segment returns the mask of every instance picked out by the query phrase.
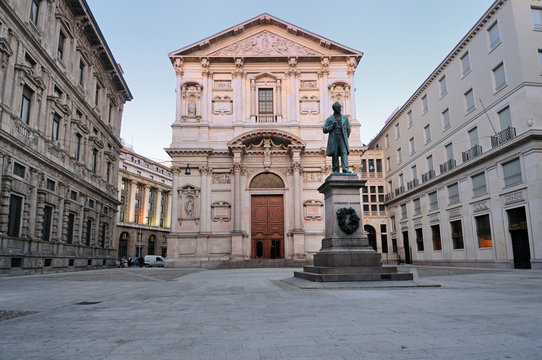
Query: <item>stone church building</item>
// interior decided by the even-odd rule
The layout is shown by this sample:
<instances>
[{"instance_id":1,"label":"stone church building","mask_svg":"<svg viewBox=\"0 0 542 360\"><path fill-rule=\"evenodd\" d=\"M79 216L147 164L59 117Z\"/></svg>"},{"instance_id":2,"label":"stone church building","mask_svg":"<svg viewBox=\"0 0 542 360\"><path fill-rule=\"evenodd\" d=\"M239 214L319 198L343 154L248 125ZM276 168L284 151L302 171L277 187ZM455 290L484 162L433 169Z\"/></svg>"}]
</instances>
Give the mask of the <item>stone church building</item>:
<instances>
[{"instance_id":1,"label":"stone church building","mask_svg":"<svg viewBox=\"0 0 542 360\"><path fill-rule=\"evenodd\" d=\"M342 104L343 113L349 117L352 130L350 137L350 170L360 173L360 157L365 149L360 140L360 122L356 119L354 73L363 53L300 28L267 14L263 14L245 22L169 54L177 78L176 97L176 116L172 128L172 143L166 150L172 159L173 189L171 232L167 240L169 266L203 265L225 260L260 259L307 259L319 250L324 233L323 196L316 190L331 171L331 158L325 156L327 137L322 131L325 118L332 114L331 106L336 100Z\"/></svg>"}]
</instances>

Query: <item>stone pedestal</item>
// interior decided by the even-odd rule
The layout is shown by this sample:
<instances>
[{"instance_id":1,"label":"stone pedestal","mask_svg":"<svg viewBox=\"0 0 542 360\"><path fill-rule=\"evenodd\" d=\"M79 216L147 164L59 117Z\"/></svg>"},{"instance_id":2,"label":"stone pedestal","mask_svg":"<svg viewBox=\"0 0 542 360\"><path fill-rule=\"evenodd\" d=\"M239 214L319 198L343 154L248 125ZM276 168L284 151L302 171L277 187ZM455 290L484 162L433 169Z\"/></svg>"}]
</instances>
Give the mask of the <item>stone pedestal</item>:
<instances>
[{"instance_id":1,"label":"stone pedestal","mask_svg":"<svg viewBox=\"0 0 542 360\"><path fill-rule=\"evenodd\" d=\"M361 214L360 188L365 184L365 180L360 180L356 174L331 174L318 189L325 197L325 237L322 241L322 247L319 252L314 255L314 266L304 267L304 272L295 272L293 276L304 279L323 282L391 280L412 280L413 276L409 273L398 273L396 267L383 267L381 261L381 255L372 249L369 245L368 239L362 231Z\"/></svg>"}]
</instances>

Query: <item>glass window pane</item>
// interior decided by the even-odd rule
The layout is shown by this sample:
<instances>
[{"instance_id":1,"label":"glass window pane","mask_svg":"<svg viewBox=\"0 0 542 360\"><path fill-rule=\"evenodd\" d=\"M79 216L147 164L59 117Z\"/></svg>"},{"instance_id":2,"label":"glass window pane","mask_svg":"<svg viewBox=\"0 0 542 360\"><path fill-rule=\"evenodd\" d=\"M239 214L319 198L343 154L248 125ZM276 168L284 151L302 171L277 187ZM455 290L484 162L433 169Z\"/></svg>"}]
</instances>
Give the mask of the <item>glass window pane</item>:
<instances>
[{"instance_id":1,"label":"glass window pane","mask_svg":"<svg viewBox=\"0 0 542 360\"><path fill-rule=\"evenodd\" d=\"M474 197L475 197L486 194L487 192L486 186L485 173L482 173L472 177L473 193Z\"/></svg>"},{"instance_id":2,"label":"glass window pane","mask_svg":"<svg viewBox=\"0 0 542 360\"><path fill-rule=\"evenodd\" d=\"M502 131L512 126L511 119L510 109L508 106L502 110L498 113L500 123L501 131Z\"/></svg>"},{"instance_id":3,"label":"glass window pane","mask_svg":"<svg viewBox=\"0 0 542 360\"><path fill-rule=\"evenodd\" d=\"M505 164L503 164L503 168L505 185L507 186L512 185L518 183L522 181L520 162L518 158L514 160L509 162Z\"/></svg>"}]
</instances>

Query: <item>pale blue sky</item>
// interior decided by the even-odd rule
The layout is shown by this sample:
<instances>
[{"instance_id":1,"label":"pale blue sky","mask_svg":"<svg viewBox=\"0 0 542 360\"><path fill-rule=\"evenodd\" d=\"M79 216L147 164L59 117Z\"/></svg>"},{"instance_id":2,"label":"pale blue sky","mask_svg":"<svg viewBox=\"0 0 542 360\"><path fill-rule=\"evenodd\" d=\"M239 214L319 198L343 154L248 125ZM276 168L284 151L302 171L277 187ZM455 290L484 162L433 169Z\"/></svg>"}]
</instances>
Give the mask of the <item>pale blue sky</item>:
<instances>
[{"instance_id":1,"label":"pale blue sky","mask_svg":"<svg viewBox=\"0 0 542 360\"><path fill-rule=\"evenodd\" d=\"M357 118L362 122L361 139L366 144L377 134L390 114L405 102L491 5L494 0L395 0L310 1L288 0L258 1L253 0L205 1L165 0L86 0L116 60L123 67L125 79L135 99L125 105L121 135L128 143L133 143L135 151L156 161L170 160L164 149L171 144L171 126L175 113L175 74L167 56L168 53L198 41L265 12L290 23L364 53L355 75Z\"/></svg>"}]
</instances>

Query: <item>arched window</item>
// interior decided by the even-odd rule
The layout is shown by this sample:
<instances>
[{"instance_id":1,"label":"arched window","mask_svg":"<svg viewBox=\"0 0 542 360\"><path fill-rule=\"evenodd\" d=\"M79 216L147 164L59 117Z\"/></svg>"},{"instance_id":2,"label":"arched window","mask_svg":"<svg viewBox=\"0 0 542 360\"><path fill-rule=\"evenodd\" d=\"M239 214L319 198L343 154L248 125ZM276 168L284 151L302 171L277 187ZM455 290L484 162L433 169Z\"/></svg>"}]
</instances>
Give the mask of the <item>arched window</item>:
<instances>
[{"instance_id":1,"label":"arched window","mask_svg":"<svg viewBox=\"0 0 542 360\"><path fill-rule=\"evenodd\" d=\"M128 256L128 246L129 234L126 232L122 232L119 239L118 252L118 256L119 258Z\"/></svg>"},{"instance_id":2,"label":"arched window","mask_svg":"<svg viewBox=\"0 0 542 360\"><path fill-rule=\"evenodd\" d=\"M278 175L271 173L261 173L253 178L250 184L250 188L285 188L284 183L282 179Z\"/></svg>"}]
</instances>

